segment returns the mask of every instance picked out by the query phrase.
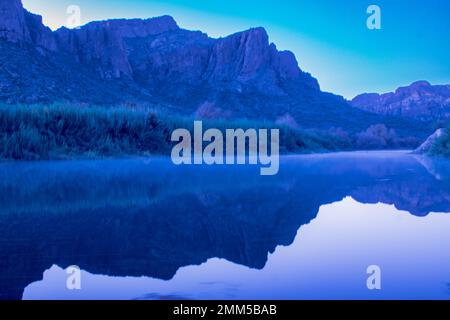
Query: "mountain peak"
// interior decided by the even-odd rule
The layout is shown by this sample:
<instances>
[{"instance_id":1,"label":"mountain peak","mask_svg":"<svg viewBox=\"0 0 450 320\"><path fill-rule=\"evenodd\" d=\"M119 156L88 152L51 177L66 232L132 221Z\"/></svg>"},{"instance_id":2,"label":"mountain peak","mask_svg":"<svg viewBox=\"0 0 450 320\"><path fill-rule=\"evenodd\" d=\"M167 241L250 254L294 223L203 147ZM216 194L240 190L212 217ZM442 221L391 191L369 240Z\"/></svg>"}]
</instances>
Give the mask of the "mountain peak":
<instances>
[{"instance_id":1,"label":"mountain peak","mask_svg":"<svg viewBox=\"0 0 450 320\"><path fill-rule=\"evenodd\" d=\"M416 118L426 119L433 118L445 118L450 117L450 86L446 85L432 85L427 81L422 80L415 82L408 86L400 87L393 92L382 94L363 94L354 98L351 102L353 106L367 111L387 115L398 115Z\"/></svg>"},{"instance_id":2,"label":"mountain peak","mask_svg":"<svg viewBox=\"0 0 450 320\"><path fill-rule=\"evenodd\" d=\"M179 27L173 17L167 15L145 19L115 19L91 22L79 28L72 30L75 32L85 30L90 30L103 29L109 31L113 31L124 37L144 37L170 31L179 30Z\"/></svg>"},{"instance_id":3,"label":"mountain peak","mask_svg":"<svg viewBox=\"0 0 450 320\"><path fill-rule=\"evenodd\" d=\"M267 32L265 28L263 27L253 27L255 28L251 28L240 33L245 35L252 39L260 39L263 41L267 42L269 41L269 37Z\"/></svg>"},{"instance_id":4,"label":"mountain peak","mask_svg":"<svg viewBox=\"0 0 450 320\"><path fill-rule=\"evenodd\" d=\"M414 92L418 92L422 90L431 88L432 86L429 82L424 80L422 80L414 82L408 86L400 87L396 89L395 94L404 94L408 95Z\"/></svg>"},{"instance_id":5,"label":"mountain peak","mask_svg":"<svg viewBox=\"0 0 450 320\"><path fill-rule=\"evenodd\" d=\"M414 82L409 86L412 87L430 87L431 85L428 81L424 80L421 80Z\"/></svg>"}]
</instances>

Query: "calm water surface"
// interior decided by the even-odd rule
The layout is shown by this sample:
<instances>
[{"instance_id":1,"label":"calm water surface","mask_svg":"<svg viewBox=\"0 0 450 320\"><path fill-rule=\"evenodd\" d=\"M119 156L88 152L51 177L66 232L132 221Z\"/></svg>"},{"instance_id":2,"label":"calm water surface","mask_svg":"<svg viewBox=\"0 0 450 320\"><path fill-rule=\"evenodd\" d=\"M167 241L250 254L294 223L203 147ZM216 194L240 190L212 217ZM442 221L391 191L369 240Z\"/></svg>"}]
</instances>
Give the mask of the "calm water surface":
<instances>
[{"instance_id":1,"label":"calm water surface","mask_svg":"<svg viewBox=\"0 0 450 320\"><path fill-rule=\"evenodd\" d=\"M353 298L383 299L450 298L450 162L419 157L402 152L349 153L283 157L278 176L260 176L258 166L192 166L176 167L166 158L120 160L0 163L0 299L317 299ZM367 290L367 268L370 264L381 267L381 290ZM66 268L72 265L81 267L81 290L68 290Z\"/></svg>"}]
</instances>

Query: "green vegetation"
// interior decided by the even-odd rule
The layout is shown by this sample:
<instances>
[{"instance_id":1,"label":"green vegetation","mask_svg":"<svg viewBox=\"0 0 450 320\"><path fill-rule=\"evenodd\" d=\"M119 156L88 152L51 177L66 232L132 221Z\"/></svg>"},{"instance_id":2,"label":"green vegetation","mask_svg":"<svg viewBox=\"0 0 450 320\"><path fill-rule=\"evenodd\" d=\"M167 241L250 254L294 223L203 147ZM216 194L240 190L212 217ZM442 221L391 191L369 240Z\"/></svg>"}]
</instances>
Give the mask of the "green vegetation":
<instances>
[{"instance_id":1,"label":"green vegetation","mask_svg":"<svg viewBox=\"0 0 450 320\"><path fill-rule=\"evenodd\" d=\"M172 131L178 128L184 128L193 130L193 118L170 117L149 109L124 107L124 106L107 108L103 107L55 104L50 106L36 105L0 105L0 159L34 160L61 159L84 157L110 157L136 155L163 154L169 155L174 144L170 140ZM333 151L351 149L351 140L344 134L339 135L328 132L311 131L291 128L284 125L277 125L271 122L258 122L246 120L204 120L204 127L223 129L230 128L280 128L280 149L282 153L299 153Z\"/></svg>"}]
</instances>

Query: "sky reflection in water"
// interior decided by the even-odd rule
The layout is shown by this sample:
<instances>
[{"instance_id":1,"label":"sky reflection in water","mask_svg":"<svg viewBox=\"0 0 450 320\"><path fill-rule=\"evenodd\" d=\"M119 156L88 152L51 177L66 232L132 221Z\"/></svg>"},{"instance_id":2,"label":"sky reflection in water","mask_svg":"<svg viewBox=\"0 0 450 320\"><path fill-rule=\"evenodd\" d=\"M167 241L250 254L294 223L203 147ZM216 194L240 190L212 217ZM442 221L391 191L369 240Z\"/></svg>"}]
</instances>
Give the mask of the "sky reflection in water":
<instances>
[{"instance_id":1,"label":"sky reflection in water","mask_svg":"<svg viewBox=\"0 0 450 320\"><path fill-rule=\"evenodd\" d=\"M0 252L1 258L0 297L11 299L192 299L211 298L215 299L410 298L449 298L450 267L450 196L450 164L445 161L434 161L401 153L378 152L286 157L282 160L280 175L273 177L260 177L256 167L173 167L167 159L141 159L113 161L84 161L37 163L7 163L0 165ZM65 286L67 277L64 268L76 264L83 270L81 291L68 291ZM369 291L366 286L366 267L375 264L382 268L382 291Z\"/></svg>"}]
</instances>

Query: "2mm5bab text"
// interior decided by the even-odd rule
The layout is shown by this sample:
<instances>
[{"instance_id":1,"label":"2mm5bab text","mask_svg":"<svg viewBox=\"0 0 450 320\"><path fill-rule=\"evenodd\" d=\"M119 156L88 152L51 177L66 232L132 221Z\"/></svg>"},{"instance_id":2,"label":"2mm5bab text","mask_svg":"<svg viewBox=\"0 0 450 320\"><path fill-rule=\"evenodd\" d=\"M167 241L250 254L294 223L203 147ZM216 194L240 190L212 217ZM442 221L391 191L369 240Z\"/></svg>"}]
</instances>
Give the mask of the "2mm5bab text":
<instances>
[{"instance_id":1,"label":"2mm5bab text","mask_svg":"<svg viewBox=\"0 0 450 320\"><path fill-rule=\"evenodd\" d=\"M217 315L277 315L277 305L218 305Z\"/></svg>"}]
</instances>

